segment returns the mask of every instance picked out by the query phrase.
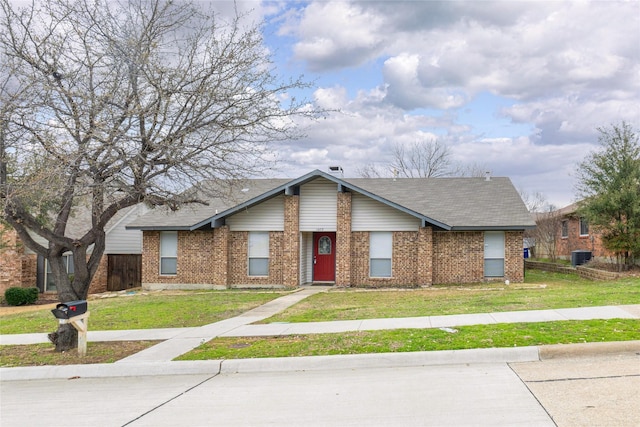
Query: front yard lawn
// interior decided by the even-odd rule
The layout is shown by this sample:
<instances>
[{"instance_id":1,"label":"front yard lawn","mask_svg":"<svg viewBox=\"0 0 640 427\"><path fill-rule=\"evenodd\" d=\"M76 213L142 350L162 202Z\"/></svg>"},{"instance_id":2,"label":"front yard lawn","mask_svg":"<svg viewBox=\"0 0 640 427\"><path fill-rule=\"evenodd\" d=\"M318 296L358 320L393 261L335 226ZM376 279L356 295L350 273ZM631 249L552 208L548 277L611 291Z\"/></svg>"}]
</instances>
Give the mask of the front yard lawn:
<instances>
[{"instance_id":1,"label":"front yard lawn","mask_svg":"<svg viewBox=\"0 0 640 427\"><path fill-rule=\"evenodd\" d=\"M105 299L91 299L87 302L90 313L88 324L90 330L113 330L190 327L200 326L236 316L287 293L276 291L191 291L164 293L155 292L149 293L139 292L131 296ZM49 308L25 313L0 316L0 334L11 334L51 332L57 329L57 323Z\"/></svg>"},{"instance_id":2,"label":"front yard lawn","mask_svg":"<svg viewBox=\"0 0 640 427\"><path fill-rule=\"evenodd\" d=\"M505 285L501 282L478 284L434 286L429 288L412 290L372 290L338 289L312 296L261 323L282 322L304 322L423 316L547 309L613 305L640 304L640 278L633 277L611 281L591 281L583 279L574 274L553 273L535 270L527 270L525 283Z\"/></svg>"}]
</instances>

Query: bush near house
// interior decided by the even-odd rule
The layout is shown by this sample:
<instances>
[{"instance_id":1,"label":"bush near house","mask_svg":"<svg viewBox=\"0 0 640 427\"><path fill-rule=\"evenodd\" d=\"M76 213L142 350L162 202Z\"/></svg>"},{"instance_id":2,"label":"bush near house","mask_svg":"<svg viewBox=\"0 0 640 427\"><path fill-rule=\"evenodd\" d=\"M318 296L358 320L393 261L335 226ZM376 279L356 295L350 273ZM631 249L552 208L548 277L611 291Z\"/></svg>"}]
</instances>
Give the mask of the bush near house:
<instances>
[{"instance_id":1,"label":"bush near house","mask_svg":"<svg viewBox=\"0 0 640 427\"><path fill-rule=\"evenodd\" d=\"M13 306L28 305L33 304L37 301L39 293L38 287L29 288L11 287L5 291L4 297L8 305Z\"/></svg>"}]
</instances>

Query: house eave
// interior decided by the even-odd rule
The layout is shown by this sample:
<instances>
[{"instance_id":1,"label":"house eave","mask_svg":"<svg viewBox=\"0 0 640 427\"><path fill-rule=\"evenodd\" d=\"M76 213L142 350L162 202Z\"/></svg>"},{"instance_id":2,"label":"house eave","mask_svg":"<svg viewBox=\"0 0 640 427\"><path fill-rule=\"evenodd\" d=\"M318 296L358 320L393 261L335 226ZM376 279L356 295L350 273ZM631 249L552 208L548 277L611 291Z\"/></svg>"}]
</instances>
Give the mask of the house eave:
<instances>
[{"instance_id":1,"label":"house eave","mask_svg":"<svg viewBox=\"0 0 640 427\"><path fill-rule=\"evenodd\" d=\"M451 227L451 231L521 231L533 229L537 226L534 225L511 225L507 226L455 226Z\"/></svg>"}]
</instances>

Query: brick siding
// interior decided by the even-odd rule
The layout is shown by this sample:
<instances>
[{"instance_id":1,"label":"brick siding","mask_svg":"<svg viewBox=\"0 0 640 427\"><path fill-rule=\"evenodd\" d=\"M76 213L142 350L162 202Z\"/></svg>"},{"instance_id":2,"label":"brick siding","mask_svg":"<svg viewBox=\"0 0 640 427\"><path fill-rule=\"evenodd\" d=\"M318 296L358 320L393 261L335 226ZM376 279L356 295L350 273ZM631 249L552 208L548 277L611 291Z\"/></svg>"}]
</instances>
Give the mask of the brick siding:
<instances>
[{"instance_id":1,"label":"brick siding","mask_svg":"<svg viewBox=\"0 0 640 427\"><path fill-rule=\"evenodd\" d=\"M352 256L351 208L352 199L350 192L339 192L337 200L337 214L336 251L336 275L335 282L336 286L347 286L351 285L351 275L352 269L351 264Z\"/></svg>"},{"instance_id":2,"label":"brick siding","mask_svg":"<svg viewBox=\"0 0 640 427\"><path fill-rule=\"evenodd\" d=\"M505 272L504 279L507 279L513 282L522 282L524 279L524 268L523 245L524 232L520 231L515 232L505 232Z\"/></svg>"},{"instance_id":3,"label":"brick siding","mask_svg":"<svg viewBox=\"0 0 640 427\"><path fill-rule=\"evenodd\" d=\"M430 285L431 263L427 260L431 258L429 247L431 233L430 229L417 232L393 232L392 277L384 278L369 277L369 232L353 232L351 242L351 287L410 287Z\"/></svg>"},{"instance_id":4,"label":"brick siding","mask_svg":"<svg viewBox=\"0 0 640 427\"><path fill-rule=\"evenodd\" d=\"M562 237L562 227L559 227L556 238L556 255L562 259L571 259L571 252L577 250L591 251L594 257L605 258L614 257L615 254L605 249L602 243L602 240L599 233L590 227L588 235L580 235L580 222L578 217L571 216L563 219L567 221L568 232L567 237Z\"/></svg>"},{"instance_id":5,"label":"brick siding","mask_svg":"<svg viewBox=\"0 0 640 427\"><path fill-rule=\"evenodd\" d=\"M284 232L282 238L282 243L280 243L279 237L274 236L275 240L275 245L270 245L270 251L275 250L272 257L270 255L270 284L279 284L272 281L277 281L276 271L271 271L272 267L280 269L281 273L281 283L288 287L297 287L299 283L299 270L298 266L299 262L300 243L299 230L299 196L295 195L290 196L284 195ZM276 254L282 254L280 257Z\"/></svg>"},{"instance_id":6,"label":"brick siding","mask_svg":"<svg viewBox=\"0 0 640 427\"><path fill-rule=\"evenodd\" d=\"M269 232L269 276L248 276L248 232L231 232L229 255L229 281L228 286L235 285L283 285L283 250L284 232Z\"/></svg>"},{"instance_id":7,"label":"brick siding","mask_svg":"<svg viewBox=\"0 0 640 427\"><path fill-rule=\"evenodd\" d=\"M433 232L433 284L460 283L470 283L479 282L484 279L484 232Z\"/></svg>"},{"instance_id":8,"label":"brick siding","mask_svg":"<svg viewBox=\"0 0 640 427\"><path fill-rule=\"evenodd\" d=\"M36 287L36 255L26 254L25 249L14 230L10 228L4 228L0 223L0 292L2 296L8 288L15 287Z\"/></svg>"}]
</instances>

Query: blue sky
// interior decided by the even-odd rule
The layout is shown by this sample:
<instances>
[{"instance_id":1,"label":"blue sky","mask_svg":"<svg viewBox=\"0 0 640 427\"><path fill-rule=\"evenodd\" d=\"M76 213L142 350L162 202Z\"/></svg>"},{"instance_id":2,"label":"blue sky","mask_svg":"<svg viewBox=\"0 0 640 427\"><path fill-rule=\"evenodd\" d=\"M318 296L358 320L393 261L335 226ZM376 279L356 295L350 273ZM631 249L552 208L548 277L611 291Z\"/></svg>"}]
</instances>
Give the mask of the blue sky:
<instances>
[{"instance_id":1,"label":"blue sky","mask_svg":"<svg viewBox=\"0 0 640 427\"><path fill-rule=\"evenodd\" d=\"M561 207L575 200L573 175L577 164L597 146L598 128L625 120L638 129L640 124L640 4L639 0L590 2L480 1L304 1L240 1L238 5L266 22L265 39L281 75L303 75L315 85L304 95L318 105L340 111L308 127L307 138L278 146L280 167L273 175L295 177L317 168L325 171L331 165L342 165L346 176L357 176L357 168L367 164L383 165L391 161L392 144L406 144L435 138L449 147L455 161L483 166L497 176L509 176L517 187L528 193L541 192L549 202Z\"/></svg>"}]
</instances>

